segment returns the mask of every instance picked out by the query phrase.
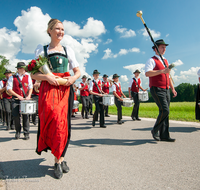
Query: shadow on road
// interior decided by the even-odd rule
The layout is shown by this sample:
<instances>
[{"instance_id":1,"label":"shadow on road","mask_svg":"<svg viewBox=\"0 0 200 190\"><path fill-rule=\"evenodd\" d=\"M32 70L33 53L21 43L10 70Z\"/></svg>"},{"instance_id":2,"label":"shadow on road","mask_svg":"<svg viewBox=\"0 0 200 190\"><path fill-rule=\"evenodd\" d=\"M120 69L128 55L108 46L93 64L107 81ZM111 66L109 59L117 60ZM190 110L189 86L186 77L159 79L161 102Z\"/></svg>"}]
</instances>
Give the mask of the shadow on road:
<instances>
[{"instance_id":1,"label":"shadow on road","mask_svg":"<svg viewBox=\"0 0 200 190\"><path fill-rule=\"evenodd\" d=\"M175 132L186 133L190 133L195 132L200 130L200 128L192 127L183 127L179 126L181 127L169 127L170 132ZM153 129L151 128L136 128L138 129L133 129L131 130L142 131L150 131Z\"/></svg>"},{"instance_id":2,"label":"shadow on road","mask_svg":"<svg viewBox=\"0 0 200 190\"><path fill-rule=\"evenodd\" d=\"M46 160L43 158L41 159L36 159L24 160L20 160L4 162L0 162L0 167L2 170L4 179L9 179L7 180L16 179L14 180L21 179L28 180L28 178L38 178L44 177L47 175L54 177L53 176L53 167L51 166L44 166L39 164L44 161ZM34 181L37 182L39 182L39 178L38 181Z\"/></svg>"},{"instance_id":3,"label":"shadow on road","mask_svg":"<svg viewBox=\"0 0 200 190\"><path fill-rule=\"evenodd\" d=\"M70 145L72 145L84 147L97 147L98 145L119 146L134 146L149 143L155 144L157 143L153 140L145 139L132 140L128 139L83 139L85 140L70 141Z\"/></svg>"}]
</instances>

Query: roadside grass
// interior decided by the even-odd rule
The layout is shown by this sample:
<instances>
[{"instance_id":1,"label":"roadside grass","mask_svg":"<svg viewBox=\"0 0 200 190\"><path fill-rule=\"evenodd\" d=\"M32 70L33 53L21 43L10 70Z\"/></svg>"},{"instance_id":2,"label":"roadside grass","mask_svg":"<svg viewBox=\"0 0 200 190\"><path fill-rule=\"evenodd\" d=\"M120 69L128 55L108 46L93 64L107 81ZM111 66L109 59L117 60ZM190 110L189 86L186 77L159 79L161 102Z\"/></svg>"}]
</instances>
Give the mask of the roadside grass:
<instances>
[{"instance_id":1,"label":"roadside grass","mask_svg":"<svg viewBox=\"0 0 200 190\"><path fill-rule=\"evenodd\" d=\"M171 102L170 105L170 112L169 119L172 120L183 121L187 121L198 122L195 118L195 102ZM139 113L139 117L150 118L157 118L158 114L158 108L156 104L154 103L145 103L141 102L140 105ZM132 112L133 107L122 107L122 112L123 116L130 116ZM117 109L115 105L111 106L109 106L109 114L113 115L117 115ZM80 103L79 110L81 110L82 106ZM95 110L95 106L93 103L93 111Z\"/></svg>"}]
</instances>

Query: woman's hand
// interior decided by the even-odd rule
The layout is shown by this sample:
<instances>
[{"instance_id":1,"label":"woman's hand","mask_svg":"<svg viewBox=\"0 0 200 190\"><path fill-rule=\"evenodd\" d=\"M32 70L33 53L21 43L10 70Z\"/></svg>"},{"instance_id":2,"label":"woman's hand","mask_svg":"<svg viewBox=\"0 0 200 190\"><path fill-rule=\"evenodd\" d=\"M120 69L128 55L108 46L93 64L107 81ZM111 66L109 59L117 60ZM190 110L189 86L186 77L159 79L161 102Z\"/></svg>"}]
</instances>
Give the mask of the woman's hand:
<instances>
[{"instance_id":1,"label":"woman's hand","mask_svg":"<svg viewBox=\"0 0 200 190\"><path fill-rule=\"evenodd\" d=\"M64 86L69 86L73 84L76 80L77 79L73 76L69 76L67 77L63 77L63 79L67 79L67 81Z\"/></svg>"},{"instance_id":2,"label":"woman's hand","mask_svg":"<svg viewBox=\"0 0 200 190\"><path fill-rule=\"evenodd\" d=\"M60 78L60 77L53 75L46 75L46 79L49 83L50 84L55 86L59 86L59 84L57 80L56 79L56 78Z\"/></svg>"},{"instance_id":3,"label":"woman's hand","mask_svg":"<svg viewBox=\"0 0 200 190\"><path fill-rule=\"evenodd\" d=\"M31 96L28 96L24 99L26 100L30 100L31 98Z\"/></svg>"}]
</instances>

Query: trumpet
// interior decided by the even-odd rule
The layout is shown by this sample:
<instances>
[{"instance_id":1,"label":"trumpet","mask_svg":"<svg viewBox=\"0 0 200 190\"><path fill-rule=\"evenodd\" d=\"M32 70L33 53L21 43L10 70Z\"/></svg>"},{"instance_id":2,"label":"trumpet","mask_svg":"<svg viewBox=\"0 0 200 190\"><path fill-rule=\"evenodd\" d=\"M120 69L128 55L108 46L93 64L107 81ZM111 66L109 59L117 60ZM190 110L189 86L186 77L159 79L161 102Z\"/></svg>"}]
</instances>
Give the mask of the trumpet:
<instances>
[{"instance_id":1,"label":"trumpet","mask_svg":"<svg viewBox=\"0 0 200 190\"><path fill-rule=\"evenodd\" d=\"M110 79L108 79L108 82L110 82L110 84L114 83L114 81Z\"/></svg>"}]
</instances>

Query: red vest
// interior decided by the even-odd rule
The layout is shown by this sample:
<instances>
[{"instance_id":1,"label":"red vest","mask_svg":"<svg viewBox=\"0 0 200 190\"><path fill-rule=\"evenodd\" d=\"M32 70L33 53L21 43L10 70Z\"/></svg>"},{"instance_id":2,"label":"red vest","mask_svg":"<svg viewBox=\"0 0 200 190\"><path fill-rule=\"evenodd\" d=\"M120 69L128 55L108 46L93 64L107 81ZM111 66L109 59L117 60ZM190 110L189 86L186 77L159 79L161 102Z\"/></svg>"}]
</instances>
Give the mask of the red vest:
<instances>
[{"instance_id":1,"label":"red vest","mask_svg":"<svg viewBox=\"0 0 200 190\"><path fill-rule=\"evenodd\" d=\"M88 85L87 85L81 90L80 91L80 96L89 96L89 92ZM81 81L81 84L80 82L82 88L84 85Z\"/></svg>"},{"instance_id":2,"label":"red vest","mask_svg":"<svg viewBox=\"0 0 200 190\"><path fill-rule=\"evenodd\" d=\"M33 89L32 94L37 95L39 95L39 92L36 92L34 88ZM34 79L32 79L33 86L35 84L36 80ZM39 88L38 89L39 91Z\"/></svg>"},{"instance_id":3,"label":"red vest","mask_svg":"<svg viewBox=\"0 0 200 190\"><path fill-rule=\"evenodd\" d=\"M110 86L109 82L106 82L106 84L103 80L102 83L104 83L104 87L103 85L102 89L105 93L109 94L109 86Z\"/></svg>"},{"instance_id":4,"label":"red vest","mask_svg":"<svg viewBox=\"0 0 200 190\"><path fill-rule=\"evenodd\" d=\"M122 95L121 90L121 86L119 82L119 88L118 85L114 83L114 84L116 87L116 92L119 97L123 96Z\"/></svg>"},{"instance_id":5,"label":"red vest","mask_svg":"<svg viewBox=\"0 0 200 190\"><path fill-rule=\"evenodd\" d=\"M4 97L2 98L11 99L12 97L13 96L9 96L6 92L5 90L2 95ZM7 79L4 79L3 81L2 79L3 87L7 86L6 85L7 81Z\"/></svg>"},{"instance_id":6,"label":"red vest","mask_svg":"<svg viewBox=\"0 0 200 190\"><path fill-rule=\"evenodd\" d=\"M131 87L131 91L134 92L139 92L139 90L141 83L141 79L139 78L137 82L136 84L136 82L134 78L133 77L133 82ZM137 84L138 82L138 86Z\"/></svg>"},{"instance_id":7,"label":"red vest","mask_svg":"<svg viewBox=\"0 0 200 190\"><path fill-rule=\"evenodd\" d=\"M22 90L20 88L18 80L16 77L16 75L13 75L13 91L19 95L23 97L24 97ZM21 82L25 93L26 95L28 91L28 75L24 75L26 76L23 76L23 78ZM20 81L20 78L19 79Z\"/></svg>"},{"instance_id":8,"label":"red vest","mask_svg":"<svg viewBox=\"0 0 200 190\"><path fill-rule=\"evenodd\" d=\"M95 83L92 81L93 83L93 90L92 91L96 93L102 93L100 92L99 91ZM97 84L100 90L101 90L101 81L99 80Z\"/></svg>"},{"instance_id":9,"label":"red vest","mask_svg":"<svg viewBox=\"0 0 200 190\"><path fill-rule=\"evenodd\" d=\"M167 74L165 74L164 73L153 77L149 77L149 84L150 88L153 86L165 89L168 89L169 87L169 76L168 72ZM165 68L161 61L155 56L151 58L155 61L155 68L152 70L161 70L165 69ZM168 63L166 59L165 60L164 59L165 63L167 66L168 68Z\"/></svg>"}]
</instances>

